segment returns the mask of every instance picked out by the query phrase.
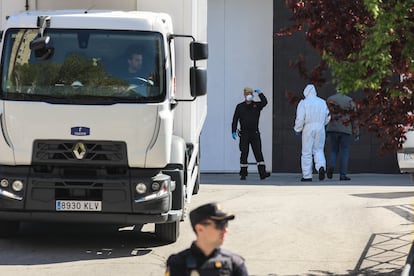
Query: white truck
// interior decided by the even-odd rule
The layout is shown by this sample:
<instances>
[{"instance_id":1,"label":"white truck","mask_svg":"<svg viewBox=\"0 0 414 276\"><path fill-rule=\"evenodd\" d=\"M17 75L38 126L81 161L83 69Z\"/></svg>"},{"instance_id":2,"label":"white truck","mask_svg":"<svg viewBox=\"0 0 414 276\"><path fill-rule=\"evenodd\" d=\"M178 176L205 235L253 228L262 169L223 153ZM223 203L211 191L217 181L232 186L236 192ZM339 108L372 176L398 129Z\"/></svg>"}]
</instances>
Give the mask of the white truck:
<instances>
[{"instance_id":1,"label":"white truck","mask_svg":"<svg viewBox=\"0 0 414 276\"><path fill-rule=\"evenodd\" d=\"M155 233L159 239L173 242L178 238L180 222L184 219L186 204L199 189L199 137L207 113L206 91L206 66L198 66L197 61L204 65L208 56L207 42L199 42L190 34L174 34L171 17L166 13L78 10L28 11L9 17L3 31L1 44L0 139L0 236L7 237L18 232L20 222L29 221L52 222L89 222L125 225L141 225L155 222ZM131 62L129 49L139 49L141 62L140 71L132 73L127 70ZM174 55L178 45L186 45L184 50L179 49L186 57ZM178 80L189 80L188 85ZM185 73L186 77L178 76Z\"/></svg>"},{"instance_id":2,"label":"white truck","mask_svg":"<svg viewBox=\"0 0 414 276\"><path fill-rule=\"evenodd\" d=\"M406 138L403 144L401 149L397 153L397 159L401 174L402 173L409 173L412 181L414 182L414 126L409 124L404 126L404 130ZM405 82L403 81L411 78L411 75L401 74L400 77L400 82ZM412 94L411 88L404 86L404 90L409 93ZM406 114L413 118L413 112L409 112L410 113Z\"/></svg>"},{"instance_id":3,"label":"white truck","mask_svg":"<svg viewBox=\"0 0 414 276\"><path fill-rule=\"evenodd\" d=\"M402 173L406 173L410 174L411 179L414 183L414 127L412 126L406 126L405 128L406 134L405 134L407 139L404 141L402 149L397 152L397 158L401 174Z\"/></svg>"}]
</instances>

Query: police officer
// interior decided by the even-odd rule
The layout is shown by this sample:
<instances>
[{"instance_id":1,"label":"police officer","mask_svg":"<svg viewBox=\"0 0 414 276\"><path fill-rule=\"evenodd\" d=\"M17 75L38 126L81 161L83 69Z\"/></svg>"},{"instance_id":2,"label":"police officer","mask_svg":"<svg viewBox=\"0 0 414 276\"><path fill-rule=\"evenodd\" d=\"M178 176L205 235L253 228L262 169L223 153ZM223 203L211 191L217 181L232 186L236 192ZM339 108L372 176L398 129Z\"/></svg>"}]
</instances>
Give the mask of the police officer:
<instances>
[{"instance_id":1,"label":"police officer","mask_svg":"<svg viewBox=\"0 0 414 276\"><path fill-rule=\"evenodd\" d=\"M260 133L258 128L260 115L261 110L267 105L267 100L261 90L254 90L258 95L260 99L260 102L254 101L253 92L252 88L248 87L244 87L244 93L245 101L238 104L235 110L232 123L232 136L235 140L237 136L237 126L240 121L240 133L239 131L240 140L239 147L241 152L240 161L240 179L245 180L248 173L248 165L249 145L251 145L257 163L260 180L270 176L270 173L266 172L265 164L261 148L261 142Z\"/></svg>"},{"instance_id":2,"label":"police officer","mask_svg":"<svg viewBox=\"0 0 414 276\"><path fill-rule=\"evenodd\" d=\"M190 248L170 256L167 261L166 276L244 276L248 275L247 270L242 257L220 248L224 241L225 235L227 233L228 222L236 217L232 214L222 211L219 204L213 202L201 206L190 212L190 219L193 230L196 235L196 241L193 242Z\"/></svg>"}]
</instances>

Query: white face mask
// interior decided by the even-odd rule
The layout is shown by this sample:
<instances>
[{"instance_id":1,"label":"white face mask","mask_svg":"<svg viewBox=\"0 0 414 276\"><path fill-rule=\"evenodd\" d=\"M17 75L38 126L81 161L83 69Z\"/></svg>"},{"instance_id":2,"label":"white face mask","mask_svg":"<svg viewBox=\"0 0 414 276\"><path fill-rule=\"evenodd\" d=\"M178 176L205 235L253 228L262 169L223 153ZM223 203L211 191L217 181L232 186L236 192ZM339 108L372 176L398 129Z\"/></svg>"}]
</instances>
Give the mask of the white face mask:
<instances>
[{"instance_id":1,"label":"white face mask","mask_svg":"<svg viewBox=\"0 0 414 276\"><path fill-rule=\"evenodd\" d=\"M254 98L252 94L248 94L246 97L246 100L249 101L253 101L253 97Z\"/></svg>"}]
</instances>

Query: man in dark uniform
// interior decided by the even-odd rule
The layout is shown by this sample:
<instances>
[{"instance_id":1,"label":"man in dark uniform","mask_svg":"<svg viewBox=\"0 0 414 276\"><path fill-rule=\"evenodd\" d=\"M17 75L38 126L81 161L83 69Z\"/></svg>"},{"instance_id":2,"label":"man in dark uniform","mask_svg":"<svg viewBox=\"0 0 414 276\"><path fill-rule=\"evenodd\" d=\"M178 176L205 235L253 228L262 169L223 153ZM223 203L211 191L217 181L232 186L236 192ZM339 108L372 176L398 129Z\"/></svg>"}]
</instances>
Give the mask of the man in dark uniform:
<instances>
[{"instance_id":1,"label":"man in dark uniform","mask_svg":"<svg viewBox=\"0 0 414 276\"><path fill-rule=\"evenodd\" d=\"M170 256L167 261L166 276L191 276L195 275L204 276L248 276L247 270L242 257L220 248L224 241L225 235L227 233L228 222L236 217L232 214L223 212L218 203L208 203L197 208L190 213L190 219L192 227L196 235L196 241L193 242L190 248Z\"/></svg>"},{"instance_id":2,"label":"man in dark uniform","mask_svg":"<svg viewBox=\"0 0 414 276\"><path fill-rule=\"evenodd\" d=\"M238 104L235 110L232 123L232 136L235 140L237 136L237 126L240 121L240 129L239 133L240 139L239 147L241 152L240 161L240 179L245 180L248 173L248 165L249 145L251 145L257 164L260 180L270 176L270 173L266 172L266 168L261 148L261 142L260 133L258 128L260 115L261 110L267 105L267 100L263 93L259 90L255 90L260 99L260 102L254 101L253 92L252 88L248 87L244 87L244 93L245 101Z\"/></svg>"}]
</instances>

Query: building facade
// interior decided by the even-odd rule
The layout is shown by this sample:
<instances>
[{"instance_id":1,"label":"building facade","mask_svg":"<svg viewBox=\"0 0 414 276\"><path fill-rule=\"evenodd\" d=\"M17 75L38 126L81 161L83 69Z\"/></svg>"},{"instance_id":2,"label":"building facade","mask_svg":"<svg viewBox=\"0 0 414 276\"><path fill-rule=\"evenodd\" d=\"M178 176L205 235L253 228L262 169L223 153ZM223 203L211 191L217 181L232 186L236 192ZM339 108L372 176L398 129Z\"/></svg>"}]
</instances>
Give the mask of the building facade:
<instances>
[{"instance_id":1,"label":"building facade","mask_svg":"<svg viewBox=\"0 0 414 276\"><path fill-rule=\"evenodd\" d=\"M201 138L201 172L238 172L240 152L237 141L231 138L231 122L235 106L243 100L243 88L247 86L261 89L265 94L269 102L261 114L260 127L264 157L268 169L277 172L300 173L301 138L294 136L293 128L296 106L290 105L287 95L289 91L296 95L301 96L306 83L299 75L297 71L289 66L290 61L295 61L300 53L304 54L310 66L319 62L319 57L305 42L302 34L297 33L290 37L275 37L274 33L289 24L290 11L285 7L285 1L275 0L208 0L208 11L203 16L207 16L207 27L209 47L208 74L208 114ZM152 9L151 0L119 0L115 2L108 0L73 0L69 1L59 0L0 0L1 25L3 26L7 15L27 9L107 9L127 10ZM362 130L362 136L359 142L352 143L349 166L349 173L397 173L398 169L395 153L388 153L383 156L379 156L379 146L381 142ZM328 84L318 88L318 93L322 98L326 98L336 90ZM188 0L166 1L166 5L176 5L179 10ZM203 0L189 0L193 6ZM249 162L255 163L253 154L249 154ZM249 171L256 171L256 166L250 166Z\"/></svg>"}]
</instances>

